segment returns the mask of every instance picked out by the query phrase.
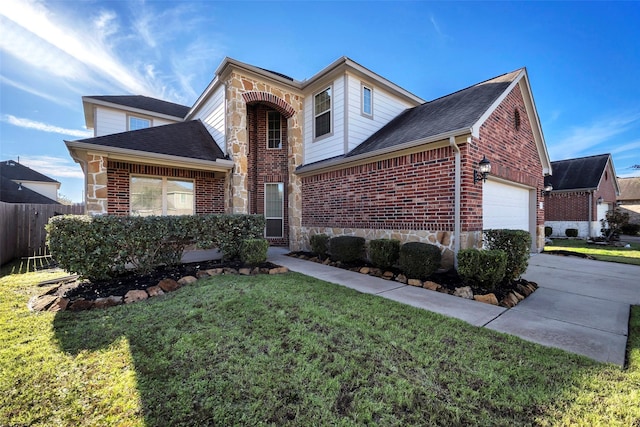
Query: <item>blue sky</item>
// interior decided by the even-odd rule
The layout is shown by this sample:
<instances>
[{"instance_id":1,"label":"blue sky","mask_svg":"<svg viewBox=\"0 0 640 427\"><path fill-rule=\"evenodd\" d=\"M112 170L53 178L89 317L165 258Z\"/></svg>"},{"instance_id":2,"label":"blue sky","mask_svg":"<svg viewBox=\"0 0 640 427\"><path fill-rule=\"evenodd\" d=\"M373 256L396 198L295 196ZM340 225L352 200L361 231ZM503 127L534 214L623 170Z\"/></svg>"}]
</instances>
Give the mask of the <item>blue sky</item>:
<instances>
[{"instance_id":1,"label":"blue sky","mask_svg":"<svg viewBox=\"0 0 640 427\"><path fill-rule=\"evenodd\" d=\"M0 160L14 159L62 182L60 193L77 202L82 200L82 171L69 155L62 140L82 139L93 135L84 126L81 96L141 94L191 106L213 77L213 73L225 56L302 79L309 78L340 56L346 56L428 101L520 67L527 67L551 161L611 152L618 176L640 176L640 147L640 2L409 2L393 1L301 2L80 1L3 0L0 4Z\"/></svg>"}]
</instances>

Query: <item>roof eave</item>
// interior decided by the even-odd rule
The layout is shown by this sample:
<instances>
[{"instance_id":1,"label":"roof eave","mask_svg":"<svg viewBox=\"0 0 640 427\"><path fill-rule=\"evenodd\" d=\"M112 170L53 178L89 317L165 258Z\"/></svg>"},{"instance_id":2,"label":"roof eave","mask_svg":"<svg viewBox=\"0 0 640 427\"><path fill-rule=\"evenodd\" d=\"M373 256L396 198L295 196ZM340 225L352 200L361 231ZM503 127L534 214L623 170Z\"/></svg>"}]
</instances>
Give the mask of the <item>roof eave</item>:
<instances>
[{"instance_id":1,"label":"roof eave","mask_svg":"<svg viewBox=\"0 0 640 427\"><path fill-rule=\"evenodd\" d=\"M160 162L164 165L169 166L182 166L187 165L192 168L199 169L225 172L231 170L234 165L233 161L225 159L216 159L215 161L177 156L116 147L112 147L75 141L65 141L66 146L71 153L74 159L80 158L79 151L101 153L110 158L116 159L129 160L139 162L156 164Z\"/></svg>"},{"instance_id":2,"label":"roof eave","mask_svg":"<svg viewBox=\"0 0 640 427\"><path fill-rule=\"evenodd\" d=\"M93 105L97 105L109 108L128 111L134 113L160 118L173 121L180 122L185 118L162 113L151 110L147 110L110 102L96 99L89 96L84 96L82 97L85 114L85 122L87 117L87 112L91 112L92 126L93 124L93 113L92 115ZM90 105L91 110L86 109Z\"/></svg>"},{"instance_id":3,"label":"roof eave","mask_svg":"<svg viewBox=\"0 0 640 427\"><path fill-rule=\"evenodd\" d=\"M449 145L449 137L457 137L471 134L471 128L462 128L456 130L443 133L426 138L411 141L394 146L365 153L349 157L341 157L322 162L301 167L293 173L301 177L313 175L331 170L348 167L353 164L359 163L379 157L383 157L393 153L399 152L442 141Z\"/></svg>"}]
</instances>

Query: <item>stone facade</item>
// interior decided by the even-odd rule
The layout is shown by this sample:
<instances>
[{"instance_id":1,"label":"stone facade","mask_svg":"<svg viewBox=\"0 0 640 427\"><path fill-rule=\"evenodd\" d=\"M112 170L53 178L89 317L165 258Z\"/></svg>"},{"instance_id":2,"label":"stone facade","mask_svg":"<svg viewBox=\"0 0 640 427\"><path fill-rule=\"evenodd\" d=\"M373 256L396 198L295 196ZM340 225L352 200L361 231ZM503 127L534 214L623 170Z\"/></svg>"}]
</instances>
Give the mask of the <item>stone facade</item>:
<instances>
[{"instance_id":1,"label":"stone facade","mask_svg":"<svg viewBox=\"0 0 640 427\"><path fill-rule=\"evenodd\" d=\"M108 210L108 191L107 187L108 183L107 174L107 158L96 154L90 154L87 156L86 175L86 209L88 214L95 215L107 214Z\"/></svg>"},{"instance_id":2,"label":"stone facade","mask_svg":"<svg viewBox=\"0 0 640 427\"><path fill-rule=\"evenodd\" d=\"M294 173L295 169L303 163L303 135L302 131L304 98L297 90L267 81L233 70L224 78L226 88L227 114L226 140L228 153L236 165L228 183L228 193L226 211L230 213L246 213L250 212L249 181L249 151L248 112L247 103L265 105L280 112L287 121L286 132L287 138L286 145L288 182L286 188L289 231L289 247L294 249L299 246L299 229L302 205L300 180Z\"/></svg>"}]
</instances>

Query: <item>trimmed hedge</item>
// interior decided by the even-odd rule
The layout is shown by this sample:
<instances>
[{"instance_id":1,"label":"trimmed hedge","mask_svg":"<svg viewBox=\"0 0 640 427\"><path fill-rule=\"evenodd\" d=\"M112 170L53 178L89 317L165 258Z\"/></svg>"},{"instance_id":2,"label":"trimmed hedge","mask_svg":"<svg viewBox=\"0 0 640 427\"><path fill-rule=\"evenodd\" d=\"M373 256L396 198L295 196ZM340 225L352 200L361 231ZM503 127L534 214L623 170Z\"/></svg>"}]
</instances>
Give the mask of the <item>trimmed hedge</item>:
<instances>
[{"instance_id":1,"label":"trimmed hedge","mask_svg":"<svg viewBox=\"0 0 640 427\"><path fill-rule=\"evenodd\" d=\"M578 236L578 229L573 228L569 228L565 230L565 235L568 237L572 237L574 238Z\"/></svg>"},{"instance_id":2,"label":"trimmed hedge","mask_svg":"<svg viewBox=\"0 0 640 427\"><path fill-rule=\"evenodd\" d=\"M640 224L632 223L627 223L621 227L622 234L634 236L640 233Z\"/></svg>"},{"instance_id":3,"label":"trimmed hedge","mask_svg":"<svg viewBox=\"0 0 640 427\"><path fill-rule=\"evenodd\" d=\"M396 263L398 261L400 248L400 241L393 239L374 239L369 242L369 255L371 263L375 266L382 269L391 269Z\"/></svg>"},{"instance_id":4,"label":"trimmed hedge","mask_svg":"<svg viewBox=\"0 0 640 427\"><path fill-rule=\"evenodd\" d=\"M325 234L316 234L311 236L310 237L310 243L312 252L320 257L325 258L327 254L328 250L329 240L329 236Z\"/></svg>"},{"instance_id":5,"label":"trimmed hedge","mask_svg":"<svg viewBox=\"0 0 640 427\"><path fill-rule=\"evenodd\" d=\"M506 253L507 261L505 276L504 281L509 282L520 278L525 272L528 266L528 261L530 256L531 244L531 236L529 232L522 230L495 229L484 230L485 242L486 248L490 250L502 250Z\"/></svg>"},{"instance_id":6,"label":"trimmed hedge","mask_svg":"<svg viewBox=\"0 0 640 427\"><path fill-rule=\"evenodd\" d=\"M179 264L185 245L196 243L199 248L218 247L226 258L236 258L243 239L262 238L265 222L264 217L256 215L153 216L144 217L128 216L82 216L66 215L51 218L46 227L47 233L47 243L53 257L63 269L89 279L109 279L131 267L138 273L144 274L163 264Z\"/></svg>"},{"instance_id":7,"label":"trimmed hedge","mask_svg":"<svg viewBox=\"0 0 640 427\"><path fill-rule=\"evenodd\" d=\"M354 236L338 236L330 239L329 242L329 246L331 257L334 261L339 261L345 263L350 263L360 261L364 258L365 248L365 238Z\"/></svg>"},{"instance_id":8,"label":"trimmed hedge","mask_svg":"<svg viewBox=\"0 0 640 427\"><path fill-rule=\"evenodd\" d=\"M415 279L425 279L433 274L440 267L441 261L441 251L437 246L430 244L419 242L410 242L401 246L399 253L399 267L407 277Z\"/></svg>"},{"instance_id":9,"label":"trimmed hedge","mask_svg":"<svg viewBox=\"0 0 640 427\"><path fill-rule=\"evenodd\" d=\"M507 259L507 254L502 250L491 250L463 249L458 252L458 273L465 281L491 289L495 289L502 281L506 273Z\"/></svg>"},{"instance_id":10,"label":"trimmed hedge","mask_svg":"<svg viewBox=\"0 0 640 427\"><path fill-rule=\"evenodd\" d=\"M261 239L246 239L242 241L239 256L241 261L245 264L253 266L266 262L267 258L267 253L269 245L268 241L265 239L259 238Z\"/></svg>"}]
</instances>

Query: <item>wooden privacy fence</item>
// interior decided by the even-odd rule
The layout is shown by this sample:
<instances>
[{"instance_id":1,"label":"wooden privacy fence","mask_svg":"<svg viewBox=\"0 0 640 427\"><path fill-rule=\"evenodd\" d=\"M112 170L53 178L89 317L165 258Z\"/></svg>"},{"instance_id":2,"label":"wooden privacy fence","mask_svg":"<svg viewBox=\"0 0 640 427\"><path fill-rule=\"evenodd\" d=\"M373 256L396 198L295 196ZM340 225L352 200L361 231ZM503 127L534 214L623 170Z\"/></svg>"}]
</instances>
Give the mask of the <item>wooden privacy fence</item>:
<instances>
[{"instance_id":1,"label":"wooden privacy fence","mask_svg":"<svg viewBox=\"0 0 640 427\"><path fill-rule=\"evenodd\" d=\"M16 258L44 254L46 250L46 235L45 226L51 217L60 214L84 214L84 205L27 204L16 204L0 202L0 266Z\"/></svg>"}]
</instances>

